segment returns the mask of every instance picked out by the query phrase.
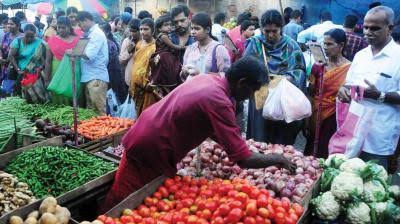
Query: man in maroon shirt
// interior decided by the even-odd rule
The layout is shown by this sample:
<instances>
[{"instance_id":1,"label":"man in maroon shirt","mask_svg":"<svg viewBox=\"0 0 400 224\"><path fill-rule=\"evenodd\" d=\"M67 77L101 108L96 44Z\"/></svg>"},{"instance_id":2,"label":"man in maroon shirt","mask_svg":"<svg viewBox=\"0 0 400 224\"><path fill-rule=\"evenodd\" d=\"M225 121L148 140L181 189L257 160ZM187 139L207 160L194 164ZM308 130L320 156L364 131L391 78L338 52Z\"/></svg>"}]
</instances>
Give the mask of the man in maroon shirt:
<instances>
[{"instance_id":1,"label":"man in maroon shirt","mask_svg":"<svg viewBox=\"0 0 400 224\"><path fill-rule=\"evenodd\" d=\"M357 20L358 20L357 16L353 15L347 15L345 18L344 29L346 33L346 37L347 39L346 45L344 49L344 57L351 61L353 60L356 53L363 49L367 47L368 45L366 41L363 37L357 35L354 31L357 24Z\"/></svg>"},{"instance_id":2,"label":"man in maroon shirt","mask_svg":"<svg viewBox=\"0 0 400 224\"><path fill-rule=\"evenodd\" d=\"M223 146L231 161L237 162L240 166L250 168L261 168L276 165L287 169L293 172L296 167L291 161L279 155L267 155L251 152L241 137L238 125L236 123L234 107L235 101L241 101L250 97L267 80L263 80L264 75L267 71L265 66L255 58L245 57L233 64L226 74L226 78L217 75L207 74L198 75L178 87L164 98L144 111L134 125L124 137L122 143L126 149L117 172L114 183L106 199L105 207L110 208L120 202L130 194L160 175L174 176L176 172L176 164L191 150L196 147L209 137L213 139Z\"/></svg>"}]
</instances>

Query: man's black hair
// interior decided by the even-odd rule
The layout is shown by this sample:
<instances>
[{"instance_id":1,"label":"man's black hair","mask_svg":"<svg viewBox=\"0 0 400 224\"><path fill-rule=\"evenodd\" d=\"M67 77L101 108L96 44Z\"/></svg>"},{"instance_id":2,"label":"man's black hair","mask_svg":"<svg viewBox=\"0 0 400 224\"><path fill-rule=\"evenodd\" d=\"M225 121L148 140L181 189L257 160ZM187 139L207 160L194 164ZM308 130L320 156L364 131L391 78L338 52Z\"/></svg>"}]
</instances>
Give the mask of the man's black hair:
<instances>
[{"instance_id":1,"label":"man's black hair","mask_svg":"<svg viewBox=\"0 0 400 224\"><path fill-rule=\"evenodd\" d=\"M353 29L356 27L358 19L356 15L348 15L345 17L344 28L348 28Z\"/></svg>"},{"instance_id":2,"label":"man's black hair","mask_svg":"<svg viewBox=\"0 0 400 224\"><path fill-rule=\"evenodd\" d=\"M297 19L301 17L302 15L301 11L299 10L295 10L293 11L292 11L290 15L291 19Z\"/></svg>"},{"instance_id":3,"label":"man's black hair","mask_svg":"<svg viewBox=\"0 0 400 224\"><path fill-rule=\"evenodd\" d=\"M242 12L244 13L239 14L237 18L237 24L241 25L240 24L244 21L247 20L250 20L251 16L251 13L247 12Z\"/></svg>"},{"instance_id":4,"label":"man's black hair","mask_svg":"<svg viewBox=\"0 0 400 224\"><path fill-rule=\"evenodd\" d=\"M254 22L252 21L247 20L245 21L241 24L240 31L240 33L242 33L246 30L251 26L255 26Z\"/></svg>"},{"instance_id":5,"label":"man's black hair","mask_svg":"<svg viewBox=\"0 0 400 224\"><path fill-rule=\"evenodd\" d=\"M226 14L221 12L219 13L217 13L214 18L214 22L215 24L219 24L225 20L226 18Z\"/></svg>"},{"instance_id":6,"label":"man's black hair","mask_svg":"<svg viewBox=\"0 0 400 224\"><path fill-rule=\"evenodd\" d=\"M124 12L129 12L127 13L133 14L133 9L130 7L125 7L124 10Z\"/></svg>"},{"instance_id":7,"label":"man's black hair","mask_svg":"<svg viewBox=\"0 0 400 224\"><path fill-rule=\"evenodd\" d=\"M268 10L262 15L261 22L261 26L264 27L268 24L273 24L277 26L278 27L282 28L284 25L284 21L283 17L280 13L279 11L275 10Z\"/></svg>"},{"instance_id":8,"label":"man's black hair","mask_svg":"<svg viewBox=\"0 0 400 224\"><path fill-rule=\"evenodd\" d=\"M173 7L170 12L171 16L172 19L178 15L182 13L187 17L189 16L190 12L189 8L185 5L180 5Z\"/></svg>"},{"instance_id":9,"label":"man's black hair","mask_svg":"<svg viewBox=\"0 0 400 224\"><path fill-rule=\"evenodd\" d=\"M82 22L83 21L87 20L85 19L92 21L94 21L93 15L90 13L86 11L79 11L77 16L77 20Z\"/></svg>"},{"instance_id":10,"label":"man's black hair","mask_svg":"<svg viewBox=\"0 0 400 224\"><path fill-rule=\"evenodd\" d=\"M143 20L141 19L149 18L153 18L151 13L145 10L141 10L143 11L140 11L138 15L138 19Z\"/></svg>"},{"instance_id":11,"label":"man's black hair","mask_svg":"<svg viewBox=\"0 0 400 224\"><path fill-rule=\"evenodd\" d=\"M331 13L327 11L323 11L322 13L321 11L320 18L322 21L323 22L328 21L332 21L332 15Z\"/></svg>"},{"instance_id":12,"label":"man's black hair","mask_svg":"<svg viewBox=\"0 0 400 224\"><path fill-rule=\"evenodd\" d=\"M262 62L258 59L252 56L245 56L238 60L234 63L232 65L226 73L226 77L229 82L232 83L237 83L240 79L244 78L250 83L256 84L260 84L268 82L268 71L264 63Z\"/></svg>"},{"instance_id":13,"label":"man's black hair","mask_svg":"<svg viewBox=\"0 0 400 224\"><path fill-rule=\"evenodd\" d=\"M20 11L18 11L17 13L16 11L15 17L19 18L21 21L24 20L26 20L26 16L24 12Z\"/></svg>"}]
</instances>

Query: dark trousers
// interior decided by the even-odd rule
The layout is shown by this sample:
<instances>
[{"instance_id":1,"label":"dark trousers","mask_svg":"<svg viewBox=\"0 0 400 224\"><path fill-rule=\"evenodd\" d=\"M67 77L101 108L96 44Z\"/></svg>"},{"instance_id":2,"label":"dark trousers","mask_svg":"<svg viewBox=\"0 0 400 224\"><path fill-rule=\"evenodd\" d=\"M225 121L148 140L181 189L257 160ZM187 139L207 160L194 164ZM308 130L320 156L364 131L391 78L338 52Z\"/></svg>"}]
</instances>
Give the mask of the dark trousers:
<instances>
[{"instance_id":1,"label":"dark trousers","mask_svg":"<svg viewBox=\"0 0 400 224\"><path fill-rule=\"evenodd\" d=\"M390 156L377 155L365 152L361 152L360 156L358 157L366 162L372 160L374 160L378 163L376 164L383 166L387 171L388 167L388 163Z\"/></svg>"}]
</instances>

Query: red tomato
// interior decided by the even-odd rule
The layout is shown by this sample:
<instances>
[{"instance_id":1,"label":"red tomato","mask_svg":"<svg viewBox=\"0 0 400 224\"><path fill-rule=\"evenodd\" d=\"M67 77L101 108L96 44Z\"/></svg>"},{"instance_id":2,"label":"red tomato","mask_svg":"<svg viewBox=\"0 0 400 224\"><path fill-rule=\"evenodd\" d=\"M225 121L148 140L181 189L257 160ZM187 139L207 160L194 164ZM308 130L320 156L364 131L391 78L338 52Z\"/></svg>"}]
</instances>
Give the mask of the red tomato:
<instances>
[{"instance_id":1,"label":"red tomato","mask_svg":"<svg viewBox=\"0 0 400 224\"><path fill-rule=\"evenodd\" d=\"M268 203L268 200L266 196L262 195L260 195L257 199L257 206L260 207L267 207Z\"/></svg>"},{"instance_id":2,"label":"red tomato","mask_svg":"<svg viewBox=\"0 0 400 224\"><path fill-rule=\"evenodd\" d=\"M150 215L150 209L146 207L141 207L143 208L140 208L138 212L140 216L141 215L143 217L149 217Z\"/></svg>"},{"instance_id":3,"label":"red tomato","mask_svg":"<svg viewBox=\"0 0 400 224\"><path fill-rule=\"evenodd\" d=\"M115 222L112 218L108 217L107 217L104 222L104 224L115 224Z\"/></svg>"},{"instance_id":4,"label":"red tomato","mask_svg":"<svg viewBox=\"0 0 400 224\"><path fill-rule=\"evenodd\" d=\"M222 204L219 206L219 210L222 216L226 216L229 212L230 211L230 207L226 204Z\"/></svg>"},{"instance_id":5,"label":"red tomato","mask_svg":"<svg viewBox=\"0 0 400 224\"><path fill-rule=\"evenodd\" d=\"M243 185L241 190L243 190L241 191L247 194L250 195L253 189L252 188L250 185Z\"/></svg>"},{"instance_id":6,"label":"red tomato","mask_svg":"<svg viewBox=\"0 0 400 224\"><path fill-rule=\"evenodd\" d=\"M198 217L194 215L191 215L188 217L187 224L197 224L198 218Z\"/></svg>"},{"instance_id":7,"label":"red tomato","mask_svg":"<svg viewBox=\"0 0 400 224\"><path fill-rule=\"evenodd\" d=\"M143 221L145 224L156 224L156 221L152 218L144 218Z\"/></svg>"},{"instance_id":8,"label":"red tomato","mask_svg":"<svg viewBox=\"0 0 400 224\"><path fill-rule=\"evenodd\" d=\"M133 221L137 223L142 221L143 218L139 215L134 215L133 217Z\"/></svg>"},{"instance_id":9,"label":"red tomato","mask_svg":"<svg viewBox=\"0 0 400 224\"><path fill-rule=\"evenodd\" d=\"M206 178L202 177L200 178L198 179L200 180L198 180L201 185L207 185L208 184L208 180Z\"/></svg>"},{"instance_id":10,"label":"red tomato","mask_svg":"<svg viewBox=\"0 0 400 224\"><path fill-rule=\"evenodd\" d=\"M255 218L256 220L256 224L265 224L265 219L260 216L257 215Z\"/></svg>"},{"instance_id":11,"label":"red tomato","mask_svg":"<svg viewBox=\"0 0 400 224\"><path fill-rule=\"evenodd\" d=\"M243 203L242 203L239 201L235 201L237 200L230 202L229 201L228 205L231 209L236 208L242 208L243 207Z\"/></svg>"},{"instance_id":12,"label":"red tomato","mask_svg":"<svg viewBox=\"0 0 400 224\"><path fill-rule=\"evenodd\" d=\"M189 176L184 176L182 179L185 184L190 184L191 181L191 177Z\"/></svg>"},{"instance_id":13,"label":"red tomato","mask_svg":"<svg viewBox=\"0 0 400 224\"><path fill-rule=\"evenodd\" d=\"M164 186L168 188L174 185L175 183L176 182L172 179L170 178L167 178L164 182Z\"/></svg>"},{"instance_id":14,"label":"red tomato","mask_svg":"<svg viewBox=\"0 0 400 224\"><path fill-rule=\"evenodd\" d=\"M206 201L204 200L199 200L196 204L198 208L198 210L202 211L203 210L206 208Z\"/></svg>"},{"instance_id":15,"label":"red tomato","mask_svg":"<svg viewBox=\"0 0 400 224\"><path fill-rule=\"evenodd\" d=\"M299 218L297 215L292 213L293 214L289 214L289 217L293 220L297 222Z\"/></svg>"},{"instance_id":16,"label":"red tomato","mask_svg":"<svg viewBox=\"0 0 400 224\"><path fill-rule=\"evenodd\" d=\"M256 219L254 217L250 217L248 216L246 217L245 217L243 221L244 223L245 224L256 224Z\"/></svg>"},{"instance_id":17,"label":"red tomato","mask_svg":"<svg viewBox=\"0 0 400 224\"><path fill-rule=\"evenodd\" d=\"M197 212L198 208L196 205L192 205L192 207L191 205L189 209L191 213L191 214L195 214Z\"/></svg>"},{"instance_id":18,"label":"red tomato","mask_svg":"<svg viewBox=\"0 0 400 224\"><path fill-rule=\"evenodd\" d=\"M224 224L224 221L222 217L217 217L214 219L213 220L212 224Z\"/></svg>"},{"instance_id":19,"label":"red tomato","mask_svg":"<svg viewBox=\"0 0 400 224\"><path fill-rule=\"evenodd\" d=\"M157 193L156 191L153 195L153 197L159 200L163 199L162 198L162 197L161 193L157 191Z\"/></svg>"},{"instance_id":20,"label":"red tomato","mask_svg":"<svg viewBox=\"0 0 400 224\"><path fill-rule=\"evenodd\" d=\"M97 217L97 221L98 220L102 222L106 222L105 221L107 218L108 217L104 215L100 215Z\"/></svg>"},{"instance_id":21,"label":"red tomato","mask_svg":"<svg viewBox=\"0 0 400 224\"><path fill-rule=\"evenodd\" d=\"M279 207L283 206L282 205L282 202L281 201L277 199L273 199L273 200L272 204L274 208Z\"/></svg>"},{"instance_id":22,"label":"red tomato","mask_svg":"<svg viewBox=\"0 0 400 224\"><path fill-rule=\"evenodd\" d=\"M189 208L192 204L193 206L194 200L193 199L187 198L185 199L184 199L181 201L184 207Z\"/></svg>"},{"instance_id":23,"label":"red tomato","mask_svg":"<svg viewBox=\"0 0 400 224\"><path fill-rule=\"evenodd\" d=\"M206 209L208 209L213 212L214 211L217 209L217 203L213 201L208 201L210 202L206 202Z\"/></svg>"},{"instance_id":24,"label":"red tomato","mask_svg":"<svg viewBox=\"0 0 400 224\"><path fill-rule=\"evenodd\" d=\"M275 209L274 209L276 213L280 213L278 212L285 214L286 212L286 210L282 207L275 207Z\"/></svg>"},{"instance_id":25,"label":"red tomato","mask_svg":"<svg viewBox=\"0 0 400 224\"><path fill-rule=\"evenodd\" d=\"M173 194L175 194L179 189L178 185L173 185L169 187L168 186L168 191Z\"/></svg>"},{"instance_id":26,"label":"red tomato","mask_svg":"<svg viewBox=\"0 0 400 224\"><path fill-rule=\"evenodd\" d=\"M275 211L272 206L273 205L268 204L267 208L269 212L270 217L273 218L275 217Z\"/></svg>"},{"instance_id":27,"label":"red tomato","mask_svg":"<svg viewBox=\"0 0 400 224\"><path fill-rule=\"evenodd\" d=\"M275 222L278 224L284 224L285 222L285 217L284 213L279 212L275 214Z\"/></svg>"},{"instance_id":28,"label":"red tomato","mask_svg":"<svg viewBox=\"0 0 400 224\"><path fill-rule=\"evenodd\" d=\"M161 185L158 189L158 190L161 194L163 198L168 198L169 197L169 193L166 187L162 186Z\"/></svg>"},{"instance_id":29,"label":"red tomato","mask_svg":"<svg viewBox=\"0 0 400 224\"><path fill-rule=\"evenodd\" d=\"M261 194L261 191L257 188L252 188L252 192L251 190L250 194L247 194L251 197L249 198L256 199L257 199L260 194Z\"/></svg>"},{"instance_id":30,"label":"red tomato","mask_svg":"<svg viewBox=\"0 0 400 224\"><path fill-rule=\"evenodd\" d=\"M247 204L245 212L246 216L251 216L253 217L257 215L257 207L256 203L252 202L254 203L251 203Z\"/></svg>"},{"instance_id":31,"label":"red tomato","mask_svg":"<svg viewBox=\"0 0 400 224\"><path fill-rule=\"evenodd\" d=\"M244 204L246 204L249 198L247 194L243 192L239 192L235 197L235 199L243 203Z\"/></svg>"},{"instance_id":32,"label":"red tomato","mask_svg":"<svg viewBox=\"0 0 400 224\"><path fill-rule=\"evenodd\" d=\"M153 204L153 199L150 197L146 197L144 201L144 204L147 206L152 206Z\"/></svg>"},{"instance_id":33,"label":"red tomato","mask_svg":"<svg viewBox=\"0 0 400 224\"><path fill-rule=\"evenodd\" d=\"M304 210L302 206L301 205L297 203L293 203L292 206L292 207L295 211L297 216L299 216L299 217L303 214Z\"/></svg>"},{"instance_id":34,"label":"red tomato","mask_svg":"<svg viewBox=\"0 0 400 224\"><path fill-rule=\"evenodd\" d=\"M134 222L133 217L129 216L126 216L124 215L120 217L120 221L124 224L128 224L130 222Z\"/></svg>"},{"instance_id":35,"label":"red tomato","mask_svg":"<svg viewBox=\"0 0 400 224\"><path fill-rule=\"evenodd\" d=\"M260 208L259 207L258 212L257 214L262 217L265 218L269 218L269 213L268 209L264 208Z\"/></svg>"},{"instance_id":36,"label":"red tomato","mask_svg":"<svg viewBox=\"0 0 400 224\"><path fill-rule=\"evenodd\" d=\"M227 221L230 223L236 223L240 221L240 220L244 215L242 209L238 208L236 208L232 209L228 214L227 217Z\"/></svg>"},{"instance_id":37,"label":"red tomato","mask_svg":"<svg viewBox=\"0 0 400 224\"><path fill-rule=\"evenodd\" d=\"M230 190L228 193L228 197L234 198L238 192L235 190Z\"/></svg>"},{"instance_id":38,"label":"red tomato","mask_svg":"<svg viewBox=\"0 0 400 224\"><path fill-rule=\"evenodd\" d=\"M271 224L271 220L269 219L265 219L265 224Z\"/></svg>"},{"instance_id":39,"label":"red tomato","mask_svg":"<svg viewBox=\"0 0 400 224\"><path fill-rule=\"evenodd\" d=\"M201 212L201 216L200 217L205 219L207 220L211 219L212 215L212 212L208 209L206 209Z\"/></svg>"},{"instance_id":40,"label":"red tomato","mask_svg":"<svg viewBox=\"0 0 400 224\"><path fill-rule=\"evenodd\" d=\"M287 211L289 211L290 207L290 202L288 198L283 198L281 199L282 203L282 207Z\"/></svg>"}]
</instances>

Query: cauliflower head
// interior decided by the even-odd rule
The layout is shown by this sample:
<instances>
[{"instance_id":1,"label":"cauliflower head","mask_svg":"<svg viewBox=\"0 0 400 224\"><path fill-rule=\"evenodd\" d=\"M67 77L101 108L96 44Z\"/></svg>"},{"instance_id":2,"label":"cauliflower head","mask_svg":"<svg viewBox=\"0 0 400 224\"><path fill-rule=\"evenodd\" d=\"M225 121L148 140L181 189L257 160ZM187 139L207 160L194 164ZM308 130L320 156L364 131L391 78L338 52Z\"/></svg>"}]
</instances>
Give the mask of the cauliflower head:
<instances>
[{"instance_id":1,"label":"cauliflower head","mask_svg":"<svg viewBox=\"0 0 400 224\"><path fill-rule=\"evenodd\" d=\"M351 206L347 209L346 214L347 221L351 224L366 224L371 222L370 212L370 208L369 207L366 203L362 202L361 202Z\"/></svg>"},{"instance_id":2,"label":"cauliflower head","mask_svg":"<svg viewBox=\"0 0 400 224\"><path fill-rule=\"evenodd\" d=\"M387 202L379 202L375 204L375 210L378 216L380 216L384 214L387 208Z\"/></svg>"},{"instance_id":3,"label":"cauliflower head","mask_svg":"<svg viewBox=\"0 0 400 224\"><path fill-rule=\"evenodd\" d=\"M358 174L365 169L366 165L366 163L362 160L358 158L353 158L343 162L340 166L340 170L344 172L349 172L353 173Z\"/></svg>"},{"instance_id":4,"label":"cauliflower head","mask_svg":"<svg viewBox=\"0 0 400 224\"><path fill-rule=\"evenodd\" d=\"M400 200L400 186L396 185L393 185L388 188L388 189L390 196L397 200Z\"/></svg>"},{"instance_id":5,"label":"cauliflower head","mask_svg":"<svg viewBox=\"0 0 400 224\"><path fill-rule=\"evenodd\" d=\"M380 165L376 164L374 166L379 170L377 176L377 178L381 180L386 182L388 179L388 174L384 167Z\"/></svg>"},{"instance_id":6,"label":"cauliflower head","mask_svg":"<svg viewBox=\"0 0 400 224\"><path fill-rule=\"evenodd\" d=\"M332 180L331 191L334 196L340 201L349 199L351 194L360 195L363 193L363 180L357 175L353 173L346 172L342 172Z\"/></svg>"},{"instance_id":7,"label":"cauliflower head","mask_svg":"<svg viewBox=\"0 0 400 224\"><path fill-rule=\"evenodd\" d=\"M346 156L343 154L332 154L325 160L324 164L325 166L334 168L339 169L340 165L347 160Z\"/></svg>"},{"instance_id":8,"label":"cauliflower head","mask_svg":"<svg viewBox=\"0 0 400 224\"><path fill-rule=\"evenodd\" d=\"M385 200L387 194L385 189L383 185L378 181L376 180L371 180L373 181L368 181L364 183L363 188L363 197L366 202L381 202Z\"/></svg>"},{"instance_id":9,"label":"cauliflower head","mask_svg":"<svg viewBox=\"0 0 400 224\"><path fill-rule=\"evenodd\" d=\"M314 198L313 203L315 206L316 213L319 218L323 220L333 220L337 218L339 216L340 212L340 205L333 195L332 192L328 191L319 196L315 199Z\"/></svg>"}]
</instances>

